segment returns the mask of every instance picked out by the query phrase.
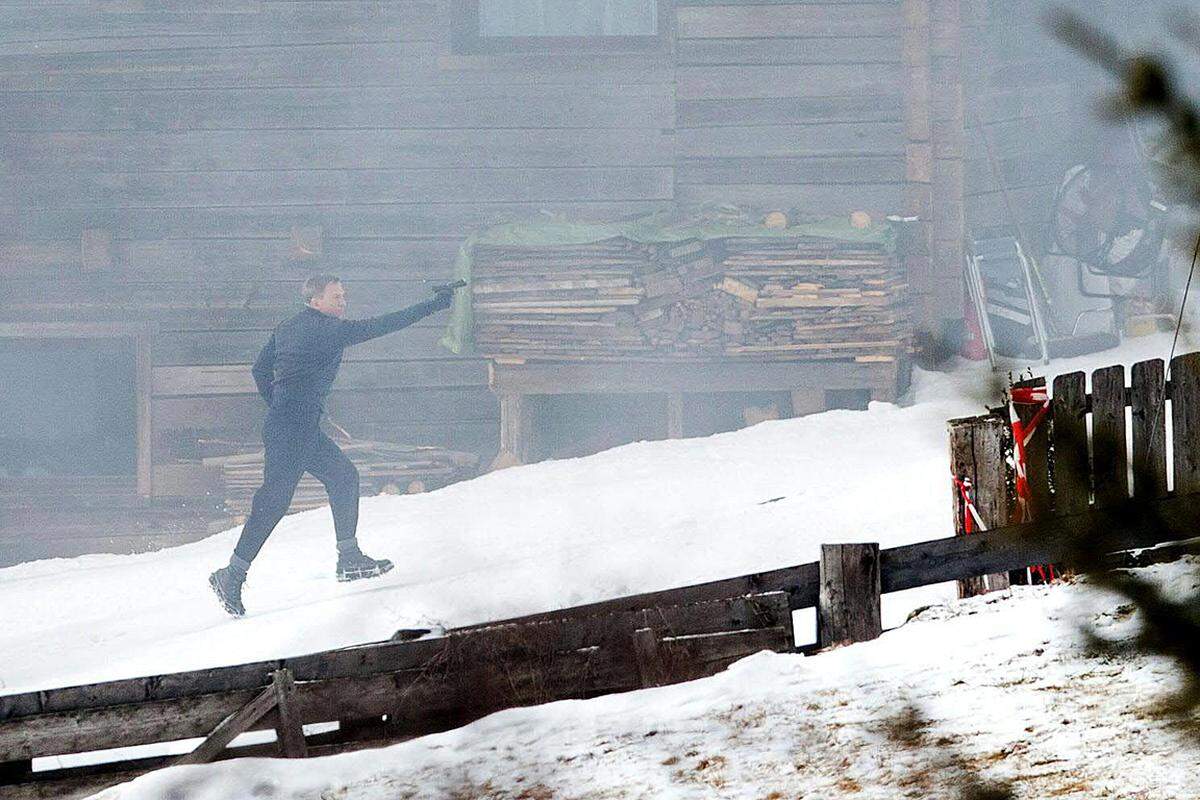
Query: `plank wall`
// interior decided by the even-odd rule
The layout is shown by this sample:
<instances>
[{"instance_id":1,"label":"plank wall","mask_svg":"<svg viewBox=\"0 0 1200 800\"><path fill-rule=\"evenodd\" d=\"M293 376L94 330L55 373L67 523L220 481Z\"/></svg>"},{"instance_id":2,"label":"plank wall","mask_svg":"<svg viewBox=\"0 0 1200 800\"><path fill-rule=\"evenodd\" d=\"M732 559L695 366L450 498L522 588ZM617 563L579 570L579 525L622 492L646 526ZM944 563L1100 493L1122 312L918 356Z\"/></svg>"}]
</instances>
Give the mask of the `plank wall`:
<instances>
[{"instance_id":1,"label":"plank wall","mask_svg":"<svg viewBox=\"0 0 1200 800\"><path fill-rule=\"evenodd\" d=\"M587 218L606 218L659 208L672 197L674 145L672 71L666 54L517 57L457 56L450 51L445 4L434 2L219 2L112 3L0 4L0 152L0 270L6 289L5 319L103 320L133 314L154 322L154 420L156 464L192 457L197 436L254 438L263 410L247 379L249 365L273 325L297 306L297 283L319 267L346 278L354 316L383 312L426 297L430 285L448 279L460 240L475 226L552 211ZM351 350L328 410L355 435L484 451L495 450L497 409L481 361L454 357L438 346L444 317ZM111 266L85 270L80 237L86 228L112 236ZM320 260L298 257L317 242Z\"/></svg>"},{"instance_id":2,"label":"plank wall","mask_svg":"<svg viewBox=\"0 0 1200 800\"><path fill-rule=\"evenodd\" d=\"M811 214L840 214L862 209L877 214L901 211L905 179L904 90L901 66L903 20L902 3L894 2L805 2L757 4L680 4L677 10L678 171L677 198L688 203L722 202L774 206Z\"/></svg>"},{"instance_id":3,"label":"plank wall","mask_svg":"<svg viewBox=\"0 0 1200 800\"><path fill-rule=\"evenodd\" d=\"M197 458L198 437L255 439L264 411L248 380L248 367L272 326L298 306L297 285L312 271L331 271L346 278L352 317L378 313L425 298L431 285L449 278L460 241L480 225L552 215L611 220L683 203L738 202L818 213L903 212L906 179L901 2L674 2L667 46L646 52L474 55L455 52L451 28L457 0L219 0L198 4L175 0L49 0L37 3L0 2L0 279L5 287L1 321L142 320L153 323L153 462L162 468ZM443 317L350 350L328 411L354 435L496 453L498 405L487 389L485 364L440 349Z\"/></svg>"}]
</instances>

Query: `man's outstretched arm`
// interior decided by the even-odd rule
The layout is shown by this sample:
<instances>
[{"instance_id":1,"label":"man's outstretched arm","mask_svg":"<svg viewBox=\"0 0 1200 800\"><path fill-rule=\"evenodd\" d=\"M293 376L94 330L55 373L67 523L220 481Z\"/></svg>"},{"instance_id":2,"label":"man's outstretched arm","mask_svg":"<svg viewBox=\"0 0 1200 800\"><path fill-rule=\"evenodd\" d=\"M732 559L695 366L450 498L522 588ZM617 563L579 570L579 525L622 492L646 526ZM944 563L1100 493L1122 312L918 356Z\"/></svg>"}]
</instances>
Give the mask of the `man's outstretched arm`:
<instances>
[{"instance_id":1,"label":"man's outstretched arm","mask_svg":"<svg viewBox=\"0 0 1200 800\"><path fill-rule=\"evenodd\" d=\"M269 405L271 401L274 375L275 351L275 338L273 333L264 347L263 347L252 368L252 372L258 392Z\"/></svg>"},{"instance_id":2,"label":"man's outstretched arm","mask_svg":"<svg viewBox=\"0 0 1200 800\"><path fill-rule=\"evenodd\" d=\"M398 311L376 317L360 320L342 320L337 331L343 347L359 343L403 329L425 317L450 307L453 292L446 291L437 293L433 299L419 303Z\"/></svg>"}]
</instances>

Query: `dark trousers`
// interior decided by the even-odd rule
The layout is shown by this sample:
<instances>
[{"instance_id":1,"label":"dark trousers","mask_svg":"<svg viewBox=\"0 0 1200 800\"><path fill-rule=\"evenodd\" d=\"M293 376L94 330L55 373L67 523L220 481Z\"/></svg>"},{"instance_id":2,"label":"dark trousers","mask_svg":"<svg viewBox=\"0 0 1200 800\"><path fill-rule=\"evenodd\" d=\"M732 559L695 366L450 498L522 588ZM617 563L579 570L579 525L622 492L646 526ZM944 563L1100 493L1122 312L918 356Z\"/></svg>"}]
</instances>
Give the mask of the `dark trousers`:
<instances>
[{"instance_id":1,"label":"dark trousers","mask_svg":"<svg viewBox=\"0 0 1200 800\"><path fill-rule=\"evenodd\" d=\"M319 423L322 411L320 406L305 404L285 404L270 408L264 426L265 464L263 485L254 494L251 511L235 549L235 555L247 562L252 561L289 507L299 480L306 471L322 482L329 496L337 541L355 539L359 504L359 475L355 466L328 436L320 430Z\"/></svg>"}]
</instances>

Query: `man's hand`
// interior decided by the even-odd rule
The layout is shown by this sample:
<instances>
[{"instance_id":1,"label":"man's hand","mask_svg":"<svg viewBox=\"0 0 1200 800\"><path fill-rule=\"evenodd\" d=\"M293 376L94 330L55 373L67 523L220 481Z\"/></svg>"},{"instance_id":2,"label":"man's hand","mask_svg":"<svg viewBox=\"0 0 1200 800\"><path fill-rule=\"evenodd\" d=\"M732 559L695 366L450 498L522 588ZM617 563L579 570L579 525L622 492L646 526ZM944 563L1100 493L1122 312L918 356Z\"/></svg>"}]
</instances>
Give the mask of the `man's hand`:
<instances>
[{"instance_id":1,"label":"man's hand","mask_svg":"<svg viewBox=\"0 0 1200 800\"><path fill-rule=\"evenodd\" d=\"M441 308L448 308L450 307L454 291L467 285L465 281L460 280L450 283L441 285L434 287L434 298Z\"/></svg>"},{"instance_id":2,"label":"man's hand","mask_svg":"<svg viewBox=\"0 0 1200 800\"><path fill-rule=\"evenodd\" d=\"M458 280L451 283L444 284L434 287L433 291L435 295L450 294L454 291L467 285L467 282L463 280Z\"/></svg>"}]
</instances>

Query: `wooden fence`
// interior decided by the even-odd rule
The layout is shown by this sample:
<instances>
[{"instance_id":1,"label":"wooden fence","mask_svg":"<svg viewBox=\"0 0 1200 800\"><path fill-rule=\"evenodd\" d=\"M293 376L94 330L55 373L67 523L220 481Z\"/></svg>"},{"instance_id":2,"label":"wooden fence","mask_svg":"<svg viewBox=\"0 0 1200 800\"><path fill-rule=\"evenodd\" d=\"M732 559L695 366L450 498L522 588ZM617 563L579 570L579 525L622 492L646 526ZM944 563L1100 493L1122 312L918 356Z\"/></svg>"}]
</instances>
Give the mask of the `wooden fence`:
<instances>
[{"instance_id":1,"label":"wooden fence","mask_svg":"<svg viewBox=\"0 0 1200 800\"><path fill-rule=\"evenodd\" d=\"M1138 566L1200 552L1200 539L1187 539L1200 523L1197 401L1200 385L1200 353L1176 358L1164 389L1161 361L1134 365L1132 388L1125 389L1120 366L1096 371L1089 396L1081 372L1056 378L1052 423L1042 426L1029 448L1033 519L985 531L882 550L875 544L824 545L816 562L453 630L441 637L369 644L293 658L0 697L0 794L7 798L79 797L168 764L253 755L313 756L387 743L454 727L501 708L663 685L710 675L758 650L792 651L795 643L791 611L817 607L818 647L871 639L881 634L881 594L1072 559L1092 536L1107 568ZM206 740L187 756L143 758L93 766L32 772L33 758L199 738ZM983 433L970 449L959 445L957 468L969 464L978 479L997 472L994 447L984 438L1004 429L993 416L951 426ZM265 745L225 748L240 732L274 729L278 741ZM1133 482L1129 483L1125 452L1124 425L1124 405L1132 405ZM1166 419L1172 429L1175 492L1166 493ZM337 731L305 735L302 726L338 720ZM1093 415L1092 459L1087 456L1086 414ZM1050 460L1051 427L1057 444ZM987 508L1007 509L1007 499Z\"/></svg>"},{"instance_id":2,"label":"wooden fence","mask_svg":"<svg viewBox=\"0 0 1200 800\"><path fill-rule=\"evenodd\" d=\"M1200 352L1175 357L1170 366L1169 381L1161 358L1137 363L1129 370L1129 386L1122 364L1094 370L1089 383L1084 371L1055 376L1047 413L1029 433L1024 449L1028 493L1024 511L1019 511L1013 489L1015 475L1008 461L1015 452L1008 420L1000 413L957 420L950 422L951 473L955 483L955 518L961 534L969 513L961 487L968 480L978 521L989 528L1006 526L1010 520L1050 520L1095 510L1118 507L1130 501L1149 502L1168 497L1168 474L1174 495L1185 495L1200 491ZM1008 585L1008 580L1022 581L1025 576L997 574L962 582L961 594L968 595ZM1038 404L1015 405L1019 420L1027 426L1039 412ZM1046 387L1042 378L1017 383L1018 387Z\"/></svg>"}]
</instances>

